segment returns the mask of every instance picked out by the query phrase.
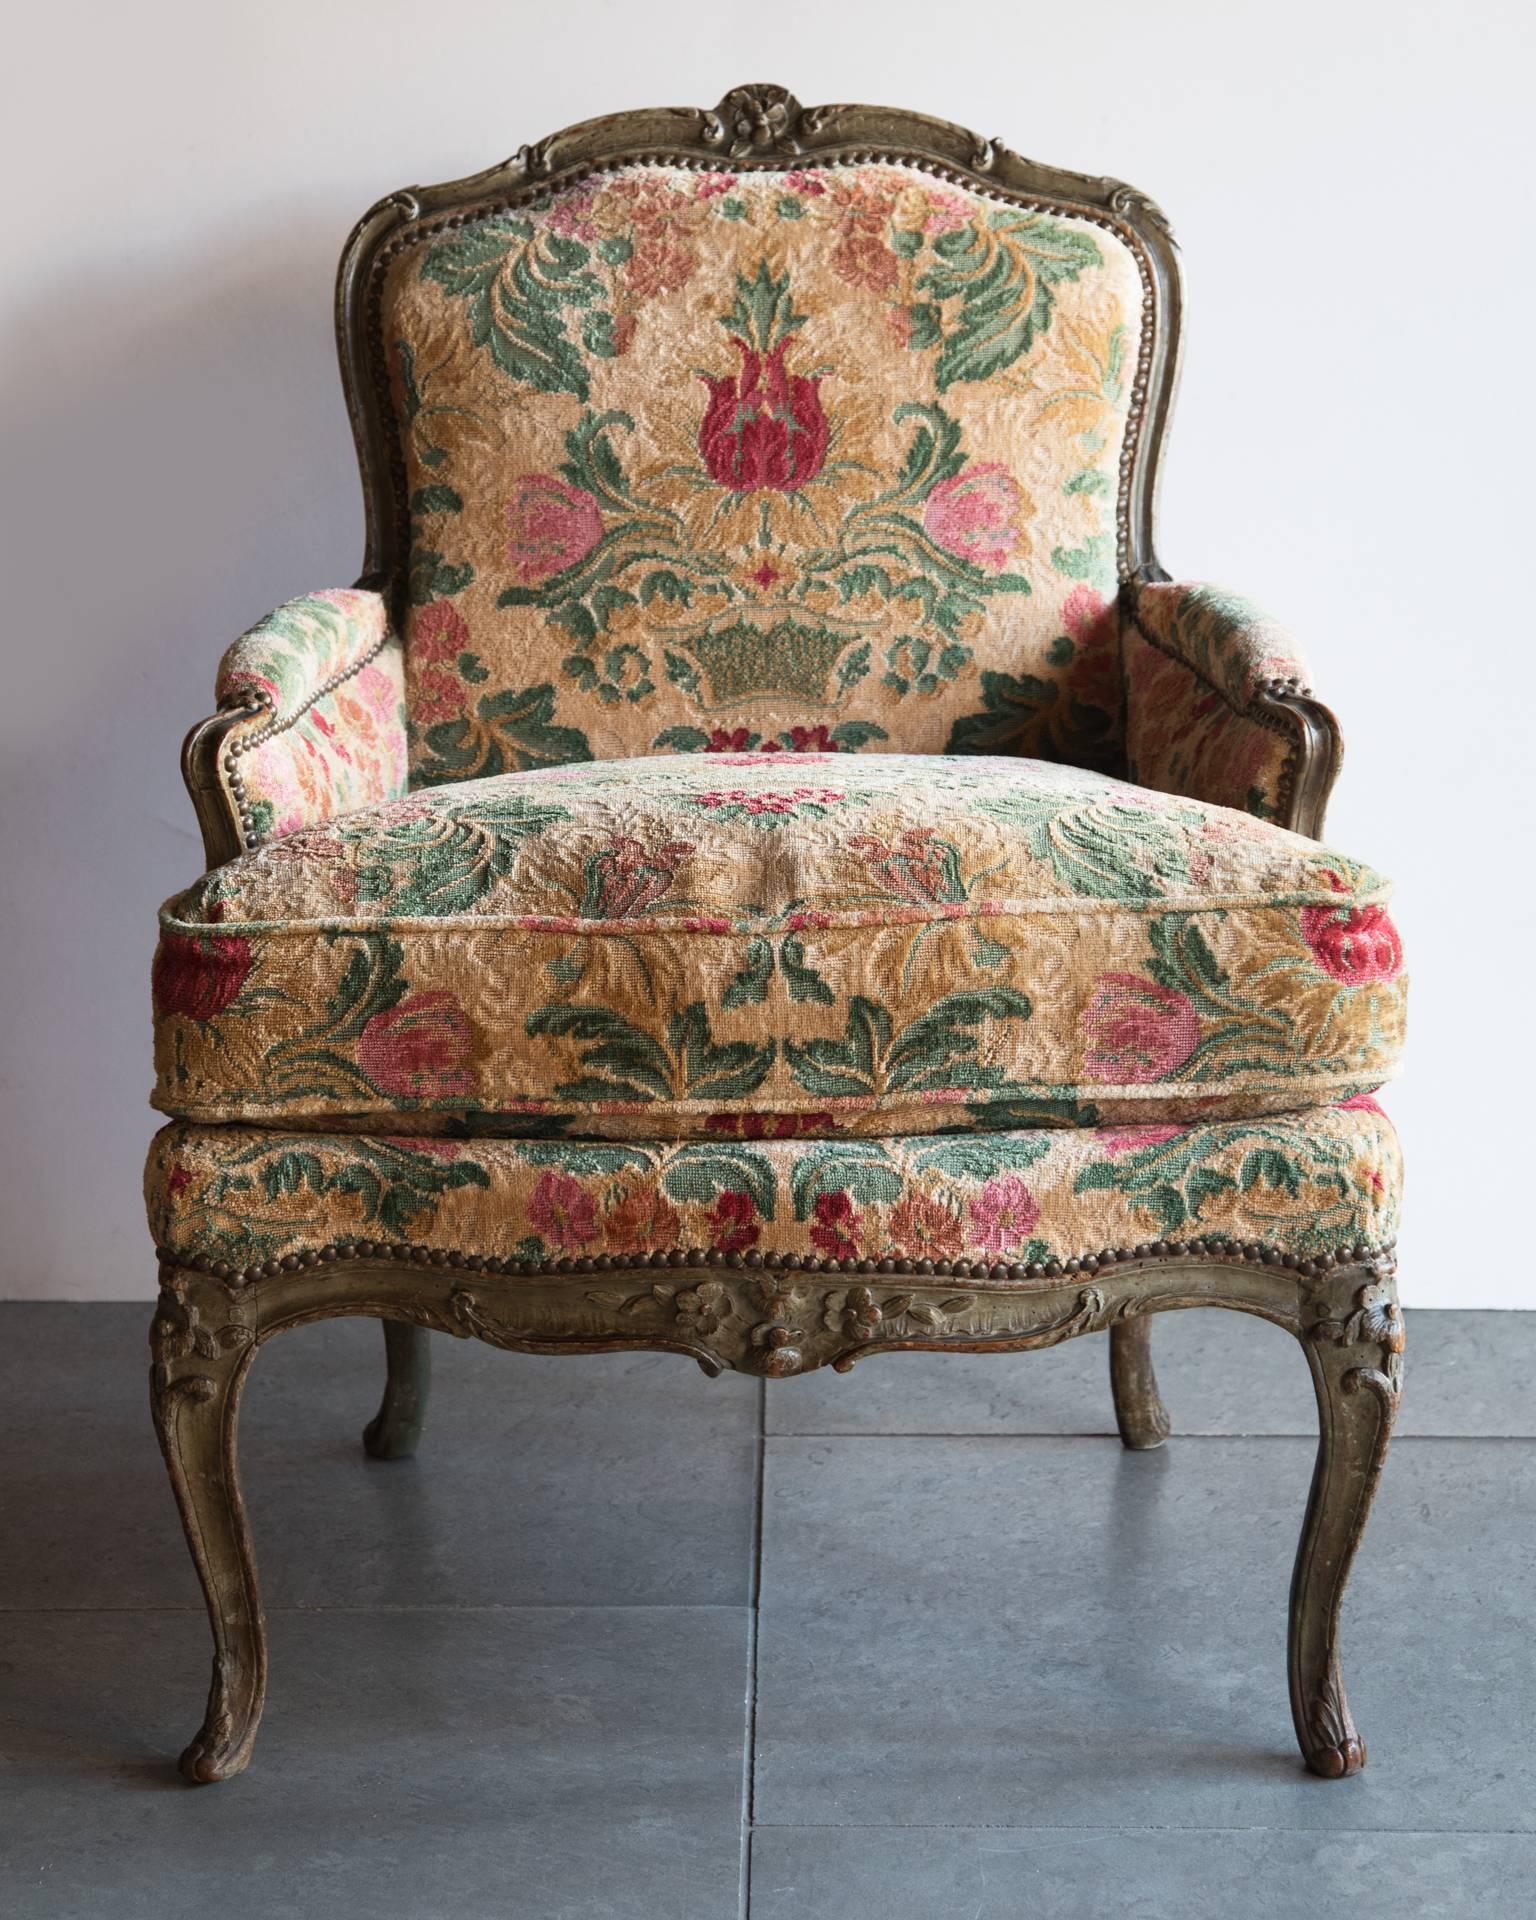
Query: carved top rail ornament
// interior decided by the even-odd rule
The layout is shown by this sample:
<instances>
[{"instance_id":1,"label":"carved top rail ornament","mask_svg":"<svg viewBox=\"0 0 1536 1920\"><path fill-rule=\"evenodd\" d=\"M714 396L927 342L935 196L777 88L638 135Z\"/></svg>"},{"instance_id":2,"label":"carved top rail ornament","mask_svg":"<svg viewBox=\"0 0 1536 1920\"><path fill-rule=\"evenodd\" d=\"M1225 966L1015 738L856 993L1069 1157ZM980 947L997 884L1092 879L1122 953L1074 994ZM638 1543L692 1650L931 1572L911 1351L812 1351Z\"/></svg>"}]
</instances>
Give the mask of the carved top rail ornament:
<instances>
[{"instance_id":1,"label":"carved top rail ornament","mask_svg":"<svg viewBox=\"0 0 1536 1920\"><path fill-rule=\"evenodd\" d=\"M733 159L762 154L798 155L802 150L800 139L802 125L810 135L819 131L840 111L835 107L817 108L810 117L795 97L784 87L768 84L748 84L728 91L716 108L702 115L701 133L705 144L724 148Z\"/></svg>"}]
</instances>

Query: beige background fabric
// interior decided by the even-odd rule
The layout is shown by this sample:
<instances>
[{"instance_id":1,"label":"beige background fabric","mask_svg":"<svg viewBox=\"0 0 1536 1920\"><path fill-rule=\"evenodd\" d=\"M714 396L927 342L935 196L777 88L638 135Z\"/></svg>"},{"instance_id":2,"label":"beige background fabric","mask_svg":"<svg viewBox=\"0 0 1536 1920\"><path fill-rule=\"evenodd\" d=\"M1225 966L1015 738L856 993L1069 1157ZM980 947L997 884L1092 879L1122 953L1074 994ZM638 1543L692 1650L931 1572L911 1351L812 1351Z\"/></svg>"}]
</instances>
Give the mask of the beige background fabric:
<instances>
[{"instance_id":1,"label":"beige background fabric","mask_svg":"<svg viewBox=\"0 0 1536 1920\"><path fill-rule=\"evenodd\" d=\"M336 259L351 222L381 193L481 167L578 117L664 100L708 105L741 79L779 79L808 102L870 98L950 115L1042 159L1130 178L1167 206L1182 245L1191 308L1183 380L1164 477L1161 548L1170 571L1247 592L1298 633L1350 748L1329 836L1392 875L1415 987L1407 1076L1387 1094L1409 1161L1402 1286L1411 1305L1535 1305L1528 1269L1467 1258L1496 1213L1476 1201L1531 1158L1536 1045L1508 969L1530 927L1532 648L1509 562L1527 547L1531 400L1519 353L1536 299L1532 249L1510 241L1508 184L1530 177L1531 26L1522 0L1487 0L1460 14L1394 0L1300 0L1283 10L1186 0L1041 10L990 0L947 11L912 0L782 0L771 18L688 0L661 9L607 0L564 11L519 0L460 0L449 28L415 0L271 0L259 9L146 0L34 10L11 21L6 52L24 76L0 133L12 182L4 282L4 698L0 702L0 955L8 1017L1 1027L3 1291L29 1297L151 1297L155 1272L138 1185L152 1118L148 976L158 902L196 876L201 850L175 762L184 729L208 709L220 651L281 599L354 578L363 546L353 453L335 373L329 304Z\"/></svg>"}]
</instances>

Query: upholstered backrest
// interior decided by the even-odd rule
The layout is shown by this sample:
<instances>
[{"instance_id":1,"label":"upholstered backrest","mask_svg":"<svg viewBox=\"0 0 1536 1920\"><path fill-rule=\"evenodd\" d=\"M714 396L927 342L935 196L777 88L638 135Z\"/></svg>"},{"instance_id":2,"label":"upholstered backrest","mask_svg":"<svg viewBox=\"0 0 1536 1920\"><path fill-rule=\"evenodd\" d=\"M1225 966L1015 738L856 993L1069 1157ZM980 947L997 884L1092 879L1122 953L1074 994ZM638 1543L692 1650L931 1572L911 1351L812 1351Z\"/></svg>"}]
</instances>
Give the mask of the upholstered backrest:
<instances>
[{"instance_id":1,"label":"upholstered backrest","mask_svg":"<svg viewBox=\"0 0 1536 1920\"><path fill-rule=\"evenodd\" d=\"M918 160L858 155L771 165L646 159L583 172L442 218L419 217L378 253L370 305L381 416L410 533L403 604L414 783L434 783L554 761L684 750L996 751L1005 746L1088 764L1114 764L1121 744L1112 596L1122 564L1136 409L1145 398L1150 276L1132 230L1100 209L1033 202Z\"/></svg>"}]
</instances>

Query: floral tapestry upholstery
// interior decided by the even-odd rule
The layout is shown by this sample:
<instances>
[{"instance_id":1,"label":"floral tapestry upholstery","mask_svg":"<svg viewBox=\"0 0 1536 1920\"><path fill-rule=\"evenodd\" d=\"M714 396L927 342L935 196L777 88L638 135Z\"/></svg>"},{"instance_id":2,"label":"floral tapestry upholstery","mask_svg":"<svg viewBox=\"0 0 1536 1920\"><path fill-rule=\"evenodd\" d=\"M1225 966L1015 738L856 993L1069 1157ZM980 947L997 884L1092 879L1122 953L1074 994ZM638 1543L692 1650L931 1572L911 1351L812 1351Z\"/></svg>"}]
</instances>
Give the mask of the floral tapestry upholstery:
<instances>
[{"instance_id":1,"label":"floral tapestry upholstery","mask_svg":"<svg viewBox=\"0 0 1536 1920\"><path fill-rule=\"evenodd\" d=\"M423 228L399 244L383 281L381 321L413 534L406 644L413 786L559 762L698 750L1015 751L1111 768L1120 764L1116 511L1130 391L1141 345L1143 286L1136 256L1113 220L1035 212L891 163L742 173L636 164L564 187L529 207Z\"/></svg>"},{"instance_id":2,"label":"floral tapestry upholstery","mask_svg":"<svg viewBox=\"0 0 1536 1920\"><path fill-rule=\"evenodd\" d=\"M1298 746L1298 734L1257 703L1262 692L1308 690L1308 668L1288 631L1239 596L1199 583L1158 582L1131 586L1126 592L1122 639L1127 764L1131 779L1161 791L1218 800L1268 819L1284 814Z\"/></svg>"},{"instance_id":3,"label":"floral tapestry upholstery","mask_svg":"<svg viewBox=\"0 0 1536 1920\"><path fill-rule=\"evenodd\" d=\"M157 1106L186 1119L329 1129L411 1121L410 1130L510 1131L629 1138L727 1138L752 1125L812 1136L1194 1121L1319 1105L1377 1086L1396 1071L1406 984L1383 879L1339 853L1241 813L1150 792L1092 772L1002 756L658 756L501 776L417 793L292 833L213 872L166 907L155 967Z\"/></svg>"},{"instance_id":4,"label":"floral tapestry upholstery","mask_svg":"<svg viewBox=\"0 0 1536 1920\"><path fill-rule=\"evenodd\" d=\"M752 1127L710 1141L664 1144L329 1134L167 1125L152 1143L145 1184L154 1239L171 1255L244 1269L269 1260L367 1242L367 1250L421 1248L506 1261L643 1257L700 1248L728 1257L919 1261L952 1264L1045 1263L1176 1237L1217 1236L1307 1257L1359 1242L1377 1246L1395 1238L1402 1172L1395 1133L1374 1100L1358 1096L1342 1106L1233 1122L910 1137L898 1140L778 1138Z\"/></svg>"},{"instance_id":5,"label":"floral tapestry upholstery","mask_svg":"<svg viewBox=\"0 0 1536 1920\"><path fill-rule=\"evenodd\" d=\"M227 649L218 671L217 698L220 708L245 706L253 710L231 733L220 758L224 776L238 781L236 813L249 816L246 838L254 840L401 795L407 787L403 663L400 642L389 631L385 602L378 593L355 589L327 590L289 601L259 622Z\"/></svg>"}]
</instances>

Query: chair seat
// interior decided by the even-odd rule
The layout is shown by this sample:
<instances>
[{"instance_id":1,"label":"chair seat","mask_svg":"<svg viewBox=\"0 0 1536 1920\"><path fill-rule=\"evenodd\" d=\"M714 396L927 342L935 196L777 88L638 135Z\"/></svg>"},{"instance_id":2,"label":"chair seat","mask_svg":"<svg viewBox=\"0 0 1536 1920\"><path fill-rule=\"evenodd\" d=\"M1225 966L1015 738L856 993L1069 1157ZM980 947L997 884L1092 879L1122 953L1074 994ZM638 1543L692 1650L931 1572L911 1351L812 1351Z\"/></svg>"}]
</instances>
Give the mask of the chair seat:
<instances>
[{"instance_id":1,"label":"chair seat","mask_svg":"<svg viewBox=\"0 0 1536 1920\"><path fill-rule=\"evenodd\" d=\"M1391 1122L1369 1095L1340 1106L1242 1121L873 1139L624 1142L321 1133L169 1123L154 1139L145 1176L151 1227L165 1258L256 1281L279 1262L330 1262L341 1250L524 1273L630 1266L755 1266L1038 1278L1111 1257L1190 1239L1303 1261L1353 1245L1380 1248L1397 1234L1402 1162Z\"/></svg>"},{"instance_id":2,"label":"chair seat","mask_svg":"<svg viewBox=\"0 0 1536 1920\"><path fill-rule=\"evenodd\" d=\"M1377 1086L1396 1070L1406 981L1384 881L1370 869L1261 820L1079 770L1020 758L726 753L564 765L426 790L283 836L213 872L165 908L155 968L157 1107L179 1118L300 1128L440 1131L651 1139L930 1134L956 1128L1185 1124L1327 1105Z\"/></svg>"}]
</instances>

